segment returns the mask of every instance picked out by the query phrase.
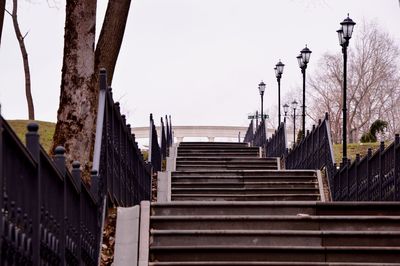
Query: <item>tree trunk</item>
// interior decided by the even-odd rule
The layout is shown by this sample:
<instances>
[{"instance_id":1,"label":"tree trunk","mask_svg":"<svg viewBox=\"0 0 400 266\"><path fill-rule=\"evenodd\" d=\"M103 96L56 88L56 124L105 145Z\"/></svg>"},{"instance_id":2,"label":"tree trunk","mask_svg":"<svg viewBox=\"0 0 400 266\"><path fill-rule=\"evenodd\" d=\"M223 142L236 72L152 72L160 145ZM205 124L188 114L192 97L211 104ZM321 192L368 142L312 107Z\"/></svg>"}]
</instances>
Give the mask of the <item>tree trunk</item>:
<instances>
[{"instance_id":1,"label":"tree trunk","mask_svg":"<svg viewBox=\"0 0 400 266\"><path fill-rule=\"evenodd\" d=\"M94 51L95 32L96 0L85 1L81 0L67 0L64 49L60 103L56 128L53 140L53 149L59 145L63 145L67 151L67 163L70 167L73 160L80 160L84 174L84 179L88 180L92 158L95 137L98 91L98 72L100 68L107 68L108 84L111 84L116 62L122 42L131 0L115 0L109 1L105 17L96 50ZM70 154L74 155L73 159Z\"/></svg>"},{"instance_id":2,"label":"tree trunk","mask_svg":"<svg viewBox=\"0 0 400 266\"><path fill-rule=\"evenodd\" d=\"M28 109L28 116L29 120L34 120L35 118L34 111L34 107L31 90L31 84L29 64L28 56L26 48L24 43L24 39L26 35L22 36L19 26L18 22L17 13L18 6L17 4L17 0L13 0L13 5L12 18L14 29L20 48L22 56L25 76L25 92L27 101Z\"/></svg>"},{"instance_id":3,"label":"tree trunk","mask_svg":"<svg viewBox=\"0 0 400 266\"><path fill-rule=\"evenodd\" d=\"M53 139L53 151L56 146L61 145L65 147L68 167L75 160L80 161L84 172L88 173L91 167L89 163L90 159L90 155L93 148L96 116L97 108L97 88L93 85L94 69L94 53L95 33L96 11L96 0L67 0L66 7L66 16L64 42L64 51L62 73L60 102L58 112L57 123L55 133Z\"/></svg>"},{"instance_id":4,"label":"tree trunk","mask_svg":"<svg viewBox=\"0 0 400 266\"><path fill-rule=\"evenodd\" d=\"M96 48L95 59L97 73L100 68L105 68L107 71L107 79L109 85L111 85L114 71L116 63L122 42L127 21L131 0L113 0L108 2L108 4L104 20Z\"/></svg>"},{"instance_id":5,"label":"tree trunk","mask_svg":"<svg viewBox=\"0 0 400 266\"><path fill-rule=\"evenodd\" d=\"M0 47L1 45L1 41L3 25L5 10L5 6L6 0L0 0Z\"/></svg>"}]
</instances>

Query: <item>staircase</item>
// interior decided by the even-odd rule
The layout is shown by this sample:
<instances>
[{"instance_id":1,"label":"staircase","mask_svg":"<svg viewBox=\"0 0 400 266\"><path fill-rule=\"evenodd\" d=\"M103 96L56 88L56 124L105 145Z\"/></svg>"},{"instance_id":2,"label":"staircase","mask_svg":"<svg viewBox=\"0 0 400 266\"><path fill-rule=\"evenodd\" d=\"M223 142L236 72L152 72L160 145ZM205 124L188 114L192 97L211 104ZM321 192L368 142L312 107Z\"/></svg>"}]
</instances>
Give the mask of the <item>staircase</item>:
<instances>
[{"instance_id":1,"label":"staircase","mask_svg":"<svg viewBox=\"0 0 400 266\"><path fill-rule=\"evenodd\" d=\"M149 265L400 265L400 203L332 203L324 202L320 174L316 171L305 170L295 171L281 170L277 158L260 158L258 148L249 147L242 143L193 143L180 143L177 154L176 168L171 177L171 202L151 204L150 215L150 238Z\"/></svg>"}]
</instances>

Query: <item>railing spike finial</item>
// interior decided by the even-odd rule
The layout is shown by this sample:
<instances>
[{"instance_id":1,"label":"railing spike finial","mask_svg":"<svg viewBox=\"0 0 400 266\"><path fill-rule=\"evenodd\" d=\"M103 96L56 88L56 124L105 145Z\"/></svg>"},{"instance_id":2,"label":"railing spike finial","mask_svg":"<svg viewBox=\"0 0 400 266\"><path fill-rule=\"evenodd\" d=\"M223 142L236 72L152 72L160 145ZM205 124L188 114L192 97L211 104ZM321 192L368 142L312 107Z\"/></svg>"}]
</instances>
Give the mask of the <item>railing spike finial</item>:
<instances>
[{"instance_id":1,"label":"railing spike finial","mask_svg":"<svg viewBox=\"0 0 400 266\"><path fill-rule=\"evenodd\" d=\"M36 161L38 161L40 157L40 148L39 137L38 130L39 132L39 127L38 123L34 122L30 122L27 126L28 131L25 136L26 141L26 145L28 149Z\"/></svg>"},{"instance_id":2,"label":"railing spike finial","mask_svg":"<svg viewBox=\"0 0 400 266\"><path fill-rule=\"evenodd\" d=\"M384 141L381 141L380 144L380 150L383 151L385 150L385 145Z\"/></svg>"}]
</instances>

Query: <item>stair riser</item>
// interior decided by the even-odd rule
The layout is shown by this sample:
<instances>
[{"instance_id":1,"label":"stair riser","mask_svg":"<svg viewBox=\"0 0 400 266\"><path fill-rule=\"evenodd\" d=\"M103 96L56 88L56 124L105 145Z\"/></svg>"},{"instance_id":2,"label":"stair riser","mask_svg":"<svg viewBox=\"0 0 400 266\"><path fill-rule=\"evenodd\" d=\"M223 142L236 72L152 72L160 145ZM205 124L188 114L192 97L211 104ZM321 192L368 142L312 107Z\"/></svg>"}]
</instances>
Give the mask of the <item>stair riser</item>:
<instances>
[{"instance_id":1,"label":"stair riser","mask_svg":"<svg viewBox=\"0 0 400 266\"><path fill-rule=\"evenodd\" d=\"M207 236L201 235L182 235L169 234L165 235L161 235L151 236L151 245L153 246L197 246L196 247L212 245L213 246L249 246L247 247L268 246L321 246L322 242L322 238L319 236L314 236L300 237L296 235L294 236L277 236L249 235L251 236L243 235L234 235L230 236L212 235Z\"/></svg>"},{"instance_id":2,"label":"stair riser","mask_svg":"<svg viewBox=\"0 0 400 266\"><path fill-rule=\"evenodd\" d=\"M205 153L201 152L198 152L194 153L178 153L177 156L182 157L192 158L205 157L221 157L221 158L225 157L242 158L242 157L247 158L259 158L259 154L254 152L246 152L234 153L230 152L218 153L213 152Z\"/></svg>"},{"instance_id":3,"label":"stair riser","mask_svg":"<svg viewBox=\"0 0 400 266\"><path fill-rule=\"evenodd\" d=\"M247 177L242 178L238 177L218 177L212 178L192 176L183 176L181 177L173 177L171 182L181 182L206 183L218 182L237 183L243 184L245 182L316 182L316 177L291 177L293 178L287 177L253 177L255 178Z\"/></svg>"},{"instance_id":4,"label":"stair riser","mask_svg":"<svg viewBox=\"0 0 400 266\"><path fill-rule=\"evenodd\" d=\"M327 261L336 262L365 262L388 263L399 262L399 253L394 251L385 253L365 251L355 253L347 252L327 252L327 254L323 251L305 251L287 250L279 252L275 251L250 251L230 250L222 251L212 250L208 252L206 251L187 252L181 251L172 251L168 250L163 252L157 251L152 251L152 261L216 261L286 261L323 262Z\"/></svg>"},{"instance_id":5,"label":"stair riser","mask_svg":"<svg viewBox=\"0 0 400 266\"><path fill-rule=\"evenodd\" d=\"M388 232L393 231L400 231L400 222L384 221L368 221L358 221L354 220L346 221L336 221L338 220L326 221L296 220L254 220L250 219L234 220L205 220L202 219L198 220L151 220L151 228L161 230L241 230L250 228L253 230L343 230L366 231L384 231Z\"/></svg>"},{"instance_id":6,"label":"stair riser","mask_svg":"<svg viewBox=\"0 0 400 266\"><path fill-rule=\"evenodd\" d=\"M188 166L177 165L175 169L179 171L192 170L213 169L218 170L277 170L277 166L275 165L247 165L243 166L231 165L227 166L227 165L187 165Z\"/></svg>"},{"instance_id":7,"label":"stair riser","mask_svg":"<svg viewBox=\"0 0 400 266\"><path fill-rule=\"evenodd\" d=\"M228 171L222 171L210 170L206 171L202 170L202 171L197 170L195 171L181 171L173 172L172 175L173 177L186 176L222 176L253 177L268 177L275 178L294 177L298 177L300 178L305 177L309 177L316 178L316 176L313 172L303 173L293 172L289 172L281 171L283 172L276 171L262 170L256 171L258 170L250 171L252 170L246 171L240 171L236 170Z\"/></svg>"},{"instance_id":8,"label":"stair riser","mask_svg":"<svg viewBox=\"0 0 400 266\"><path fill-rule=\"evenodd\" d=\"M310 182L309 184L295 184L297 183L292 184L288 183L289 184L264 184L260 182L259 183L251 184L244 184L243 182L231 183L224 184L222 183L217 184L209 183L192 182L183 184L181 183L176 183L172 182L172 188L194 188L192 187L201 188L211 188L215 189L220 188L245 188L249 189L256 188L281 188L290 189L294 188L305 189L312 189L316 188L316 184Z\"/></svg>"},{"instance_id":9,"label":"stair riser","mask_svg":"<svg viewBox=\"0 0 400 266\"><path fill-rule=\"evenodd\" d=\"M213 194L236 195L240 194L241 195L249 195L260 194L264 195L279 194L284 194L288 195L297 194L318 194L319 190L315 188L307 189L276 189L272 188L260 189L240 189L242 188L237 189L235 188L231 190L221 189L197 189L197 186L189 189L185 189L173 188L172 191L172 195L176 195L189 194L187 195L197 194L208 195Z\"/></svg>"},{"instance_id":10,"label":"stair riser","mask_svg":"<svg viewBox=\"0 0 400 266\"><path fill-rule=\"evenodd\" d=\"M172 200L175 201L316 201L320 200L319 195L314 195L310 196L306 195L285 195L281 196L271 195L262 195L258 196L250 195L245 195L241 196L237 195L204 195L178 195L172 194Z\"/></svg>"},{"instance_id":11,"label":"stair riser","mask_svg":"<svg viewBox=\"0 0 400 266\"><path fill-rule=\"evenodd\" d=\"M202 246L248 246L246 247L268 246L272 247L279 246L308 246L312 247L331 246L372 246L379 247L400 246L400 238L397 236L369 235L365 236L359 235L350 236L346 235L336 235L292 234L285 234L281 235L277 234L249 234L251 235L243 234L214 234L207 235L191 234L163 234L159 235L151 235L151 246L186 246L186 245L199 247Z\"/></svg>"},{"instance_id":12,"label":"stair riser","mask_svg":"<svg viewBox=\"0 0 400 266\"><path fill-rule=\"evenodd\" d=\"M316 211L315 207L311 206L297 206L269 205L252 205L248 204L247 206L221 206L217 205L213 206L207 206L203 205L195 206L180 206L158 207L152 207L152 215L219 215L286 215L293 215L302 214L315 215Z\"/></svg>"},{"instance_id":13,"label":"stair riser","mask_svg":"<svg viewBox=\"0 0 400 266\"><path fill-rule=\"evenodd\" d=\"M361 250L356 252L354 250L346 251L328 251L326 252L322 250L294 250L290 249L282 250L248 250L228 249L223 251L215 250L192 250L194 251L178 250L175 251L171 250L166 251L152 250L151 261L157 261L226 261L276 261L323 262L364 262L389 263L400 262L400 253L395 251L379 252Z\"/></svg>"},{"instance_id":14,"label":"stair riser","mask_svg":"<svg viewBox=\"0 0 400 266\"><path fill-rule=\"evenodd\" d=\"M258 164L271 163L276 163L278 159L272 158L247 158L243 160L236 158L225 158L227 157L222 158L218 157L214 158L206 157L202 158L202 157L195 158L177 157L176 160L178 163L191 162L201 162L214 163L216 162L221 163L219 162L226 163L237 163L244 162L253 164L254 163Z\"/></svg>"}]
</instances>

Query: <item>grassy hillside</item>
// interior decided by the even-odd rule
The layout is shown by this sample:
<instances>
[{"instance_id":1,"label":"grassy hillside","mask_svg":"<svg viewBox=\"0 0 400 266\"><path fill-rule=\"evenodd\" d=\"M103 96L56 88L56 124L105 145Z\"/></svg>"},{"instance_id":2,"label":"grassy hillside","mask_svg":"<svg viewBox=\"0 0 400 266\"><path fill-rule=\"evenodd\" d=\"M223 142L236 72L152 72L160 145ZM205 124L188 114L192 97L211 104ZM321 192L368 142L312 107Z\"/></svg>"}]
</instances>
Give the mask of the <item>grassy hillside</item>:
<instances>
[{"instance_id":1,"label":"grassy hillside","mask_svg":"<svg viewBox=\"0 0 400 266\"><path fill-rule=\"evenodd\" d=\"M374 142L376 143L352 143L347 145L347 150L348 158L352 160L353 162L354 158L355 160L356 154L360 154L361 156L362 157L367 154L368 150L368 148L372 148L374 152L377 148L379 148L380 143L378 142ZM342 145L340 144L334 144L333 146L335 158L335 160L338 164L341 162L342 158Z\"/></svg>"},{"instance_id":2,"label":"grassy hillside","mask_svg":"<svg viewBox=\"0 0 400 266\"><path fill-rule=\"evenodd\" d=\"M50 150L52 143L52 139L55 129L55 123L40 121L35 121L39 123L39 128L40 140L43 147L48 151ZM348 144L348 157L352 160L354 160L357 153L363 156L367 154L368 148L375 150L379 147L379 142L374 143L356 143ZM24 142L25 139L26 127L30 120L8 120L8 122L12 127L22 141ZM342 154L342 144L335 144L333 145L335 160L338 164L341 162ZM147 151L142 151L143 154L146 160L147 158Z\"/></svg>"},{"instance_id":3,"label":"grassy hillside","mask_svg":"<svg viewBox=\"0 0 400 266\"><path fill-rule=\"evenodd\" d=\"M55 123L48 122L42 121L36 121L39 125L39 127L40 141L45 150L49 152L51 148L53 135L54 135L55 127ZM28 120L7 120L7 121L11 126L21 140L25 143L25 134L27 131L27 126L30 121Z\"/></svg>"}]
</instances>

